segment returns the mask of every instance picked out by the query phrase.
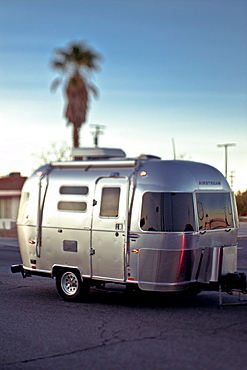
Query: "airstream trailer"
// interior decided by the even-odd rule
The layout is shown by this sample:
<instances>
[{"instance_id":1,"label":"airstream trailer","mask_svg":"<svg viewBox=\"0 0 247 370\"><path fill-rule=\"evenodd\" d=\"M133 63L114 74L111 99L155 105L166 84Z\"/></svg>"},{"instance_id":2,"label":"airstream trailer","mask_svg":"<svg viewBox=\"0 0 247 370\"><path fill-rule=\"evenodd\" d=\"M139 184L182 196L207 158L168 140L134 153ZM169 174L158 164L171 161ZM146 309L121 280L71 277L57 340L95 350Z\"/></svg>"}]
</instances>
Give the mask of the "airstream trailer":
<instances>
[{"instance_id":1,"label":"airstream trailer","mask_svg":"<svg viewBox=\"0 0 247 370\"><path fill-rule=\"evenodd\" d=\"M77 160L69 162L55 162L39 168L25 183L23 187L17 223L19 244L23 264L11 266L12 273L21 272L24 277L37 275L55 278L58 291L62 298L69 301L85 298L91 286L102 287L108 283L124 284L127 288L161 292L176 292L185 291L198 292L203 289L218 290L220 285L225 292L236 288L246 292L246 276L237 272L237 232L238 224L234 196L224 176L216 169L208 165L190 161L162 160L157 157L144 155L133 159L126 158L124 152L119 149L85 148L76 150L74 154Z\"/></svg>"}]
</instances>

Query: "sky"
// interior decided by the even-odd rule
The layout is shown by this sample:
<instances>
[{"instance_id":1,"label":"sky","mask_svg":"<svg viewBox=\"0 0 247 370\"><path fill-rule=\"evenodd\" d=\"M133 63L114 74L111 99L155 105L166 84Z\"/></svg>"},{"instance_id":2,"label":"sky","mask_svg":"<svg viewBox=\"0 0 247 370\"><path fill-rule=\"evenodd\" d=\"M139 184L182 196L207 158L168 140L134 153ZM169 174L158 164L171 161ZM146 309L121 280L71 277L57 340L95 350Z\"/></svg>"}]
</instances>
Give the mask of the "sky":
<instances>
[{"instance_id":1,"label":"sky","mask_svg":"<svg viewBox=\"0 0 247 370\"><path fill-rule=\"evenodd\" d=\"M163 159L185 159L210 164L225 174L225 150L218 144L237 144L228 148L228 179L235 192L247 190L247 0L51 0L0 0L0 176L4 176L11 172L18 171L27 176L31 174L37 165L35 156L49 148L52 144L72 146L72 130L64 118L64 97L62 87L52 94L50 90L51 83L58 75L50 66L56 48L66 46L69 41L84 40L103 56L100 70L91 77L100 92L99 98L91 100L86 122L81 131L81 146L88 147L93 146L92 124L104 125L104 132L99 138L99 146L122 148L130 158L145 153L159 156Z\"/></svg>"}]
</instances>

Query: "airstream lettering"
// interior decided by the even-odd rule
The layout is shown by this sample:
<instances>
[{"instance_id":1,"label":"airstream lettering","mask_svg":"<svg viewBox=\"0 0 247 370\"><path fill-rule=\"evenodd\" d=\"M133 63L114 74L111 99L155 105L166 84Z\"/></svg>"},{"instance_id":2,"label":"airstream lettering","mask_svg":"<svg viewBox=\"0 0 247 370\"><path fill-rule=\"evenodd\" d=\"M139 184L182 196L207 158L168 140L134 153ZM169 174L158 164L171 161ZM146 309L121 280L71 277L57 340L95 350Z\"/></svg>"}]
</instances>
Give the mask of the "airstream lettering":
<instances>
[{"instance_id":1,"label":"airstream lettering","mask_svg":"<svg viewBox=\"0 0 247 370\"><path fill-rule=\"evenodd\" d=\"M76 149L75 155L81 159L70 162L57 162L41 167L26 182L23 187L17 223L19 243L23 264L12 266L12 272L21 272L23 276L39 275L55 278L58 291L62 298L66 300L83 299L89 291L90 286L102 287L107 283L123 284L132 289L138 288L142 290L165 292L192 291L196 293L203 289L228 290L239 289L246 293L246 275L237 272L237 233L238 223L234 197L227 182L221 173L209 165L189 161L165 160L152 156L142 156L132 159L126 158L123 150L96 148Z\"/></svg>"}]
</instances>

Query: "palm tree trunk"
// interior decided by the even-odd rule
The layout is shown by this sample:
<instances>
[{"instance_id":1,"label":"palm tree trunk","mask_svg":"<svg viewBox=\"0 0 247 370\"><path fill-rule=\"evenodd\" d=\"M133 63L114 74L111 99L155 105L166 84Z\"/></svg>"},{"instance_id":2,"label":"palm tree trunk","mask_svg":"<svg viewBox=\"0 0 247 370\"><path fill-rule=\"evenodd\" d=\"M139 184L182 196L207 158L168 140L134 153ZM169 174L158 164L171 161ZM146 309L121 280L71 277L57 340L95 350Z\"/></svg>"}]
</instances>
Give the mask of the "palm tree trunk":
<instances>
[{"instance_id":1,"label":"palm tree trunk","mask_svg":"<svg viewBox=\"0 0 247 370\"><path fill-rule=\"evenodd\" d=\"M79 132L80 128L77 126L73 124L73 144L74 148L79 147Z\"/></svg>"},{"instance_id":2,"label":"palm tree trunk","mask_svg":"<svg viewBox=\"0 0 247 370\"><path fill-rule=\"evenodd\" d=\"M73 141L74 147L79 147L79 133L81 125L86 121L87 106L88 96L86 85L83 79L80 75L78 71L76 71L69 81L67 86L66 93L68 102L66 112L66 117L69 123L73 125Z\"/></svg>"}]
</instances>

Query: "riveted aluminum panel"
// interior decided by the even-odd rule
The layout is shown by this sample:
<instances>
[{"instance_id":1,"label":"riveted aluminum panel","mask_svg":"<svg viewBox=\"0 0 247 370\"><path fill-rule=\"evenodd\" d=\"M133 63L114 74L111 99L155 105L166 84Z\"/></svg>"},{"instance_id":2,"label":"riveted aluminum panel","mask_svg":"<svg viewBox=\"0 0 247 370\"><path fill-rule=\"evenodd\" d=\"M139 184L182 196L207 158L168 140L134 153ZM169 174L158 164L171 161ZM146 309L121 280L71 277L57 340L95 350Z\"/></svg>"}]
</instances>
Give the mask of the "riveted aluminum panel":
<instances>
[{"instance_id":1,"label":"riveted aluminum panel","mask_svg":"<svg viewBox=\"0 0 247 370\"><path fill-rule=\"evenodd\" d=\"M165 250L145 249L141 249L139 255L139 287L144 290L163 291L173 291L180 290L187 287L189 283L195 281L195 276L198 266L200 258L200 251L196 249L186 250Z\"/></svg>"}]
</instances>

